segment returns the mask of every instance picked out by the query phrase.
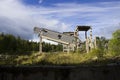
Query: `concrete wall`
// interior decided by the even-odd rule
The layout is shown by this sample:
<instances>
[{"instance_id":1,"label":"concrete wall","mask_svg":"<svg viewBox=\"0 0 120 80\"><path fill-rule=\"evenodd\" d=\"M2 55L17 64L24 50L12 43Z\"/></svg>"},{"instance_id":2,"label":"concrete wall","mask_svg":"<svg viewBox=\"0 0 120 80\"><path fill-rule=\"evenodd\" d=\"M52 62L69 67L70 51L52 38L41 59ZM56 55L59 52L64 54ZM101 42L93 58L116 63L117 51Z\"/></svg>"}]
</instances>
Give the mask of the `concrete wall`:
<instances>
[{"instance_id":1,"label":"concrete wall","mask_svg":"<svg viewBox=\"0 0 120 80\"><path fill-rule=\"evenodd\" d=\"M0 80L120 80L120 66L118 65L112 65L110 66L82 66L77 67L73 66L49 66L29 67L25 66L17 67L9 66L5 67L4 65L4 67L0 67Z\"/></svg>"}]
</instances>

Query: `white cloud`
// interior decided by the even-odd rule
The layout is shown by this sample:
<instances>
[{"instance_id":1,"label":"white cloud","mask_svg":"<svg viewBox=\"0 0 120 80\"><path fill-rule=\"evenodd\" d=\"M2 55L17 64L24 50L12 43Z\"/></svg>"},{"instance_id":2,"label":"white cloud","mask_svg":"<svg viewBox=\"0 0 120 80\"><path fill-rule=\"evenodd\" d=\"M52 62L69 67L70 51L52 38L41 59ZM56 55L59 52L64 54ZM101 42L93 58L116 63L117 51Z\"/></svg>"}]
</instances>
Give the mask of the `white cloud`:
<instances>
[{"instance_id":1,"label":"white cloud","mask_svg":"<svg viewBox=\"0 0 120 80\"><path fill-rule=\"evenodd\" d=\"M18 35L22 37L27 39L31 39L32 37L33 31L33 27L36 26L41 27L45 27L50 29L57 30L57 25L62 25L62 23L58 20L54 18L50 18L42 15L37 12L41 12L41 8L39 8L31 6L27 6L23 5L20 1L19 3L19 0L1 0L0 3L0 32L10 33L13 34ZM38 13L39 14L34 14L34 13ZM62 30L61 28L58 30Z\"/></svg>"},{"instance_id":2,"label":"white cloud","mask_svg":"<svg viewBox=\"0 0 120 80\"><path fill-rule=\"evenodd\" d=\"M25 38L30 39L33 37L33 27L35 26L42 27L61 32L66 31L73 31L73 30L75 26L80 24L85 25L90 25L92 26L94 31L93 30L94 35L105 35L106 37L110 37L113 31L120 28L120 26L118 25L120 22L120 18L119 20L120 14L120 2L111 2L93 3L84 4L76 3L64 3L54 4L54 7L45 7L40 5L39 7L33 6L25 5L19 0L0 0L0 32L13 33L11 34L19 35ZM43 1L44 0L39 0L39 3L42 3Z\"/></svg>"}]
</instances>

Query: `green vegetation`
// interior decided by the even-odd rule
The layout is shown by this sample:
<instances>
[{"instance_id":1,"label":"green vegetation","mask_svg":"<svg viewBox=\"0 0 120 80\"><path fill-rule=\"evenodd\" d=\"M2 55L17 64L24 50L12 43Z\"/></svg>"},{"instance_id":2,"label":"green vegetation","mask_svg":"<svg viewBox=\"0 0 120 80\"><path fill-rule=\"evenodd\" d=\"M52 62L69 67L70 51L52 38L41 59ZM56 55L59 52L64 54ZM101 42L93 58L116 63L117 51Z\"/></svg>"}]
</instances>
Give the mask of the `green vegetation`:
<instances>
[{"instance_id":1,"label":"green vegetation","mask_svg":"<svg viewBox=\"0 0 120 80\"><path fill-rule=\"evenodd\" d=\"M10 54L8 55L13 54L17 54L17 56L19 52L20 56L23 52L23 54L26 53L26 54L31 52L34 51L38 51L38 49L39 45L35 42L30 42L27 40L21 39L20 37L16 37L12 35L8 34L6 34L2 33L1 35L0 33L0 54Z\"/></svg>"},{"instance_id":2,"label":"green vegetation","mask_svg":"<svg viewBox=\"0 0 120 80\"><path fill-rule=\"evenodd\" d=\"M98 45L97 49L94 49L92 50L88 53L84 53L84 51L79 53L67 53L59 52L61 49L62 51L61 46L60 44L56 46L54 45L47 44L47 47L45 43L43 43L44 50L47 52L41 54L34 51L34 50L38 51L37 50L35 47L29 50L32 50L32 53L30 54L24 54L24 55L19 53L17 54L1 54L0 57L0 64L3 65L13 65L17 66L26 65L32 66L39 65L104 65L114 63L119 63L120 59L120 30L118 30L114 32L113 35L112 39L108 40L107 40L103 37L102 37L97 40L98 44ZM12 39L16 39L16 43L15 45L18 44L17 40L21 40L19 44L23 41L24 43L25 39L24 41L22 40L19 38L14 38ZM19 48L18 48L14 47L16 51L20 49L22 49L20 45ZM11 49L10 51L12 51L12 46L10 49L7 45L6 51L7 50ZM34 44L32 43L37 44L39 43L29 42L28 40L28 43L33 45ZM0 36L0 41L5 38ZM0 45L1 49L0 52L3 48L4 50L4 47ZM104 44L108 44L107 46ZM36 47L38 47L37 45ZM12 43L12 40L11 41ZM29 47L30 49L30 46Z\"/></svg>"},{"instance_id":3,"label":"green vegetation","mask_svg":"<svg viewBox=\"0 0 120 80\"><path fill-rule=\"evenodd\" d=\"M22 55L20 54L24 55L22 54L28 54L39 51L39 43L27 40L21 39L20 37L16 37L12 35L8 34L1 33L0 36L0 54L7 54L11 55L9 54ZM60 44L56 45L48 43L43 42L42 45L43 43L43 51L45 52L49 52L62 51L62 45Z\"/></svg>"},{"instance_id":4,"label":"green vegetation","mask_svg":"<svg viewBox=\"0 0 120 80\"><path fill-rule=\"evenodd\" d=\"M83 54L69 53L69 54L61 52L62 53L41 53L43 54L36 53L29 55L23 55L11 57L11 55L8 55L6 59L5 60L1 60L0 64L3 65L10 65L19 66L26 65L33 66L38 65L36 66L43 65L65 65L63 66L67 65L65 66L70 65L74 65L78 66L83 65L104 65L114 63L116 63L120 61L120 56L112 57L113 56L103 55L101 57L101 53L102 54L100 50L95 50L97 49L93 50L90 53L86 54L87 53Z\"/></svg>"},{"instance_id":5,"label":"green vegetation","mask_svg":"<svg viewBox=\"0 0 120 80\"><path fill-rule=\"evenodd\" d=\"M112 56L116 56L120 55L120 30L117 30L117 31L113 33L113 37L109 42L109 50L108 50L110 55Z\"/></svg>"}]
</instances>

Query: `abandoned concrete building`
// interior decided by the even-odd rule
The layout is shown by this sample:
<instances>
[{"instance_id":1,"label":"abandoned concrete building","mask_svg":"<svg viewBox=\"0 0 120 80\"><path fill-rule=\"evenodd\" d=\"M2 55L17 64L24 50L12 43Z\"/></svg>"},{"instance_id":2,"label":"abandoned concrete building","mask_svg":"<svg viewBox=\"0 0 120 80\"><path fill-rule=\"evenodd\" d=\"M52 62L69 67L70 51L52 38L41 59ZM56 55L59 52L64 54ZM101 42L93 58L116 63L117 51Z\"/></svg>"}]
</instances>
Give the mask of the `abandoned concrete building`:
<instances>
[{"instance_id":1,"label":"abandoned concrete building","mask_svg":"<svg viewBox=\"0 0 120 80\"><path fill-rule=\"evenodd\" d=\"M34 27L34 32L39 34L40 36L40 48L39 46L40 50L40 53L42 53L42 39L45 39L57 42L62 44L63 46L63 52L68 52L69 54L70 51L74 51L80 49L81 44L82 42L80 38L79 37L79 31L84 31L85 33L86 50L87 54L90 50L90 49L95 47L94 43L93 45L92 34L92 28L89 26L78 26L76 27L74 32L64 32L62 33L55 31L44 28L42 28ZM90 33L88 37L87 31L90 31Z\"/></svg>"}]
</instances>

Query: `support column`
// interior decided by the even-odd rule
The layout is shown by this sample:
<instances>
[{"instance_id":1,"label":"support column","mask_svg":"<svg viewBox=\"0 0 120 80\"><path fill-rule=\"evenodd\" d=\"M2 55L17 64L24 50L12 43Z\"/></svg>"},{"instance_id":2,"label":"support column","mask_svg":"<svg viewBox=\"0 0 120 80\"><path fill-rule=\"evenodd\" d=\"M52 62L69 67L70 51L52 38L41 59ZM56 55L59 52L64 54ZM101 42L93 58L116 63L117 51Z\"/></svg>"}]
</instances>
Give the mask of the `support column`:
<instances>
[{"instance_id":1,"label":"support column","mask_svg":"<svg viewBox=\"0 0 120 80\"><path fill-rule=\"evenodd\" d=\"M64 48L64 46L66 45L62 44L63 48L63 53L64 51L65 46Z\"/></svg>"},{"instance_id":2,"label":"support column","mask_svg":"<svg viewBox=\"0 0 120 80\"><path fill-rule=\"evenodd\" d=\"M70 45L68 43L67 48L68 48L67 53L70 53Z\"/></svg>"},{"instance_id":3,"label":"support column","mask_svg":"<svg viewBox=\"0 0 120 80\"><path fill-rule=\"evenodd\" d=\"M40 31L40 43L39 48L39 52L42 53L42 33Z\"/></svg>"},{"instance_id":4,"label":"support column","mask_svg":"<svg viewBox=\"0 0 120 80\"><path fill-rule=\"evenodd\" d=\"M96 38L95 36L94 43L94 48L97 48Z\"/></svg>"},{"instance_id":5,"label":"support column","mask_svg":"<svg viewBox=\"0 0 120 80\"><path fill-rule=\"evenodd\" d=\"M89 51L89 47L88 42L89 44L89 38L87 36L87 31L85 31L85 35L86 43L86 50L87 54Z\"/></svg>"},{"instance_id":6,"label":"support column","mask_svg":"<svg viewBox=\"0 0 120 80\"><path fill-rule=\"evenodd\" d=\"M79 33L77 31L77 51L79 48L79 42L80 44L79 37Z\"/></svg>"},{"instance_id":7,"label":"support column","mask_svg":"<svg viewBox=\"0 0 120 80\"><path fill-rule=\"evenodd\" d=\"M85 38L87 41L87 31L85 31Z\"/></svg>"},{"instance_id":8,"label":"support column","mask_svg":"<svg viewBox=\"0 0 120 80\"><path fill-rule=\"evenodd\" d=\"M88 38L86 38L86 51L88 54L89 50L88 41Z\"/></svg>"},{"instance_id":9,"label":"support column","mask_svg":"<svg viewBox=\"0 0 120 80\"><path fill-rule=\"evenodd\" d=\"M91 49L95 47L93 47L92 36L92 27L90 30L90 47Z\"/></svg>"},{"instance_id":10,"label":"support column","mask_svg":"<svg viewBox=\"0 0 120 80\"><path fill-rule=\"evenodd\" d=\"M78 40L78 29L76 29L74 33L75 39L75 50L79 49L78 48L78 44L77 46L78 42L77 44Z\"/></svg>"},{"instance_id":11,"label":"support column","mask_svg":"<svg viewBox=\"0 0 120 80\"><path fill-rule=\"evenodd\" d=\"M79 33L78 28L75 33L77 34L75 34L76 40L76 48L78 51L79 47Z\"/></svg>"}]
</instances>

